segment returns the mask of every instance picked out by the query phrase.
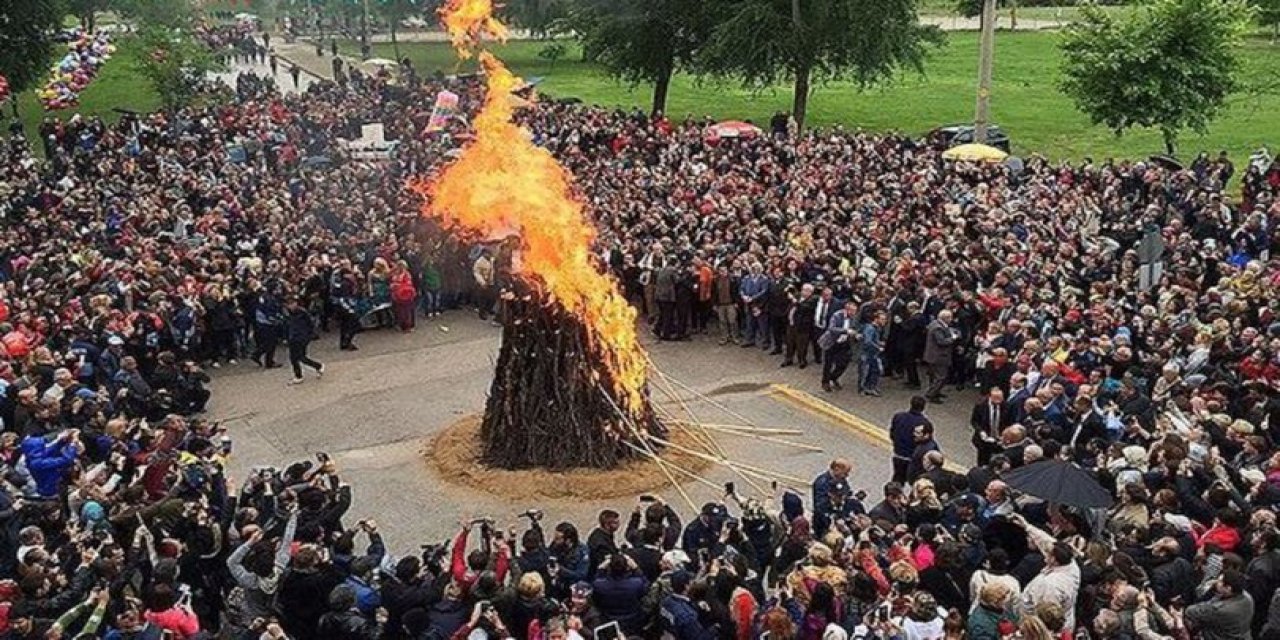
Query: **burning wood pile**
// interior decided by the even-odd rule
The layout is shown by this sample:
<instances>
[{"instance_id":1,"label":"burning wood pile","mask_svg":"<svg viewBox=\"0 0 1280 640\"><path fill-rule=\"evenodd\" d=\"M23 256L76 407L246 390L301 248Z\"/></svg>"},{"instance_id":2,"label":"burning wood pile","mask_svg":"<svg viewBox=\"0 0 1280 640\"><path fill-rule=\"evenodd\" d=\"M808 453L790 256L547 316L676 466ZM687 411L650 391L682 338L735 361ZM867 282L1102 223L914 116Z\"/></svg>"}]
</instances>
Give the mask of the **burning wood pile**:
<instances>
[{"instance_id":1,"label":"burning wood pile","mask_svg":"<svg viewBox=\"0 0 1280 640\"><path fill-rule=\"evenodd\" d=\"M487 81L486 102L474 121L475 138L434 181L413 185L425 198L424 214L438 219L455 233L480 240L519 239L512 268L524 292L509 300L502 345L482 427L485 462L501 468L609 468L636 454L653 455L653 438L665 435L650 406L647 387L647 359L637 340L635 312L621 294L614 280L600 272L590 250L595 232L580 203L572 195L570 177L549 152L532 144L527 134L512 122L518 100L511 94L523 85L493 54L480 48L482 41L505 39L506 28L492 16L492 0L450 0L440 14L460 57L478 55Z\"/></svg>"}]
</instances>

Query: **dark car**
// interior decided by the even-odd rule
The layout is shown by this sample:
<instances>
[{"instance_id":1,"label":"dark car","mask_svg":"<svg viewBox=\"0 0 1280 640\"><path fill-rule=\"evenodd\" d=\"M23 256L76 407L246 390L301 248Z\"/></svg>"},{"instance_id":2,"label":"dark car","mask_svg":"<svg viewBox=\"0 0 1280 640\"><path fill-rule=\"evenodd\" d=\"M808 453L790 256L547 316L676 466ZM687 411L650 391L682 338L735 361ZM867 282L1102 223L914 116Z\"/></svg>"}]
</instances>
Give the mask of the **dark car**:
<instances>
[{"instance_id":1,"label":"dark car","mask_svg":"<svg viewBox=\"0 0 1280 640\"><path fill-rule=\"evenodd\" d=\"M952 125L936 128L929 133L929 138L948 148L974 142L975 134L975 126L966 124ZM1009 137L999 126L993 124L988 126L988 139L986 144L1008 153L1012 150Z\"/></svg>"}]
</instances>

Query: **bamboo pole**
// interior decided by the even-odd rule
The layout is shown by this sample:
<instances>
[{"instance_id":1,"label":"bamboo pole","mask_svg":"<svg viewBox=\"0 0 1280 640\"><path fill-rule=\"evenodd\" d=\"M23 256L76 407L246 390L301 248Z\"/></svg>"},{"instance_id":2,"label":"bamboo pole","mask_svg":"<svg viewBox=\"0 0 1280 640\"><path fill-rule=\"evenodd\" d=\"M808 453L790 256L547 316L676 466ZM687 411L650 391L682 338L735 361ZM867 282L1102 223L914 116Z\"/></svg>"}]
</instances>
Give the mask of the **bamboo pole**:
<instances>
[{"instance_id":1,"label":"bamboo pole","mask_svg":"<svg viewBox=\"0 0 1280 640\"><path fill-rule=\"evenodd\" d=\"M677 481L665 465L666 464L651 447L638 427L634 422L617 404L614 400L600 385L597 380L596 386L598 391L603 395L619 417L629 428L632 436L638 439L640 443L644 445L644 453L650 456L659 467L673 487L686 501L692 511L697 512L698 508L692 499ZM628 446L635 447L633 443L623 442Z\"/></svg>"},{"instance_id":2,"label":"bamboo pole","mask_svg":"<svg viewBox=\"0 0 1280 640\"><path fill-rule=\"evenodd\" d=\"M698 423L704 426L717 430L779 435L806 435L805 431L799 429L755 427L743 425L712 423ZM677 420L674 422L687 422L689 421Z\"/></svg>"},{"instance_id":3,"label":"bamboo pole","mask_svg":"<svg viewBox=\"0 0 1280 640\"><path fill-rule=\"evenodd\" d=\"M820 447L812 445L790 441L785 439L779 438L747 432L741 432L714 427L707 425L701 425L702 428L724 433L728 433L738 437L776 444L784 445L790 447L807 451L821 453L825 451Z\"/></svg>"},{"instance_id":4,"label":"bamboo pole","mask_svg":"<svg viewBox=\"0 0 1280 640\"><path fill-rule=\"evenodd\" d=\"M724 458L719 458L695 451L649 434L648 439L657 443L711 462L720 464L731 468L735 466L740 467L744 470L766 480L783 479L808 487L810 483L794 476L770 471L744 463L737 462Z\"/></svg>"},{"instance_id":5,"label":"bamboo pole","mask_svg":"<svg viewBox=\"0 0 1280 640\"><path fill-rule=\"evenodd\" d=\"M684 468L669 461L662 460L669 468L687 476L692 479L713 489L720 490L723 488L714 482L694 472ZM645 456L657 459L661 456L641 448L631 443L625 443L630 447Z\"/></svg>"},{"instance_id":6,"label":"bamboo pole","mask_svg":"<svg viewBox=\"0 0 1280 640\"><path fill-rule=\"evenodd\" d=\"M654 366L650 358L650 366L661 376L670 383L676 385L689 392L694 394L696 397L749 426L755 426L752 421L719 402L692 388L676 379L670 377Z\"/></svg>"},{"instance_id":7,"label":"bamboo pole","mask_svg":"<svg viewBox=\"0 0 1280 640\"><path fill-rule=\"evenodd\" d=\"M713 448L708 452L717 454L721 457L727 459L727 454L715 438L701 423L697 416L687 404L681 399L680 404L688 415L703 431ZM667 392L675 397L680 397L672 388L673 379L657 368L651 358L646 353L646 359L651 369L657 373L660 381L667 385ZM731 467L736 475L758 493L765 494L764 488L738 469Z\"/></svg>"}]
</instances>

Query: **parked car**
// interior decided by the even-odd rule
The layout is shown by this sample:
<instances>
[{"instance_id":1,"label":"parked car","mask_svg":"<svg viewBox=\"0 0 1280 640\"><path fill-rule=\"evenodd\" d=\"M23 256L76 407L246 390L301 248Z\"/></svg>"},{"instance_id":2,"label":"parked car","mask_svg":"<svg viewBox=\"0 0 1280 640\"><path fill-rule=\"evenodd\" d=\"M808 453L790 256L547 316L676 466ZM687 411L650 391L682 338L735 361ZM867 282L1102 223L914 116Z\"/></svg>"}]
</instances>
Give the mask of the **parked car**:
<instances>
[{"instance_id":1,"label":"parked car","mask_svg":"<svg viewBox=\"0 0 1280 640\"><path fill-rule=\"evenodd\" d=\"M975 142L975 127L970 124L958 124L935 128L928 135L929 139L943 145L947 148ZM1011 144L1008 135L997 125L991 124L988 128L988 139L986 144L998 148L1007 153L1011 153Z\"/></svg>"}]
</instances>

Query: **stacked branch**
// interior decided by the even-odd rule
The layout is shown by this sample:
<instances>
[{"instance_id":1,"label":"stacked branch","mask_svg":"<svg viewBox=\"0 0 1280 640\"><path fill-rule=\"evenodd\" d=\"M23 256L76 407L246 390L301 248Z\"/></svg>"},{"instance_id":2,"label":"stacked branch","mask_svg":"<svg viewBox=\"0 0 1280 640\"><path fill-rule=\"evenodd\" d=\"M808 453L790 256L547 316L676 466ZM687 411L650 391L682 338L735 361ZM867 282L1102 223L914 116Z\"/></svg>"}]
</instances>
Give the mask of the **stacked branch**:
<instances>
[{"instance_id":1,"label":"stacked branch","mask_svg":"<svg viewBox=\"0 0 1280 640\"><path fill-rule=\"evenodd\" d=\"M632 445L642 445L641 436L666 435L647 402L637 415L624 420L616 407L624 405L617 397L609 398L615 382L584 321L560 307L531 294L505 302L503 338L481 428L484 463L500 468L565 470L575 468L613 468L637 454Z\"/></svg>"}]
</instances>

